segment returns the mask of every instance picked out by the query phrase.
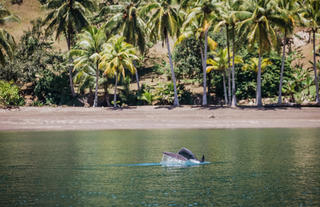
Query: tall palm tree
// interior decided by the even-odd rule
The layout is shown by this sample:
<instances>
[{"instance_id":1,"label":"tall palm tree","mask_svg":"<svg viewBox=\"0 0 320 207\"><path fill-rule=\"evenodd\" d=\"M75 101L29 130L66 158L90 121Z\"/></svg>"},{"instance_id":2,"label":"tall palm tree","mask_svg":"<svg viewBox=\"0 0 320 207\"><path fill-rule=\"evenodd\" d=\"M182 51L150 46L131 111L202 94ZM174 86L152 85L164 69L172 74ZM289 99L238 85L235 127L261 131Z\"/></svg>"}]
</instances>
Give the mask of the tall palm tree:
<instances>
[{"instance_id":1,"label":"tall palm tree","mask_svg":"<svg viewBox=\"0 0 320 207\"><path fill-rule=\"evenodd\" d=\"M117 107L117 89L118 79L122 76L124 79L126 69L130 71L133 74L136 70L134 66L133 61L138 59L135 48L131 44L124 42L124 37L115 36L109 39L107 43L103 45L103 50L100 55L101 55L101 61L99 64L99 69L103 69L105 74L113 76L115 78L114 99L113 103L115 108Z\"/></svg>"},{"instance_id":2,"label":"tall palm tree","mask_svg":"<svg viewBox=\"0 0 320 207\"><path fill-rule=\"evenodd\" d=\"M154 40L160 40L166 43L169 59L172 78L174 89L174 106L179 106L179 102L177 94L176 80L173 65L172 58L169 41L169 36L173 37L180 33L179 32L178 28L180 24L180 18L177 11L176 6L172 4L172 0L152 0L146 4L142 10L140 15L151 14L149 20L147 24L150 28L150 32L151 36Z\"/></svg>"},{"instance_id":3,"label":"tall palm tree","mask_svg":"<svg viewBox=\"0 0 320 207\"><path fill-rule=\"evenodd\" d=\"M109 32L110 30L114 34L119 34L125 37L125 41L131 44L136 47L138 47L141 54L145 54L146 44L146 35L147 37L146 30L147 28L144 20L140 15L139 9L141 9L141 0L133 0L125 1L127 0L122 0L116 5L105 6L100 13L101 14L113 15L107 20L105 26ZM138 90L140 90L138 71L136 69L136 77Z\"/></svg>"},{"instance_id":4,"label":"tall palm tree","mask_svg":"<svg viewBox=\"0 0 320 207\"><path fill-rule=\"evenodd\" d=\"M95 9L95 1L93 0L50 0L44 6L49 12L44 20L44 24L48 25L46 29L48 33L52 32L56 32L56 40L63 34L66 39L68 50L69 52L74 42L73 40L76 33L81 31L85 27L89 25L89 22L87 18L88 14ZM69 78L71 91L73 96L75 96L72 75L72 67L69 67ZM70 57L70 62L73 62Z\"/></svg>"},{"instance_id":5,"label":"tall palm tree","mask_svg":"<svg viewBox=\"0 0 320 207\"><path fill-rule=\"evenodd\" d=\"M248 0L243 3L241 7L243 20L239 24L239 31L243 31L242 34L247 36L249 42L253 47L256 42L259 47L259 53L257 79L257 87L256 98L257 106L260 107L262 106L261 81L261 63L262 57L265 52L270 50L272 46L276 44L276 34L273 25L275 23L277 23L276 13L276 4L275 0Z\"/></svg>"},{"instance_id":6,"label":"tall palm tree","mask_svg":"<svg viewBox=\"0 0 320 207\"><path fill-rule=\"evenodd\" d=\"M6 30L1 27L8 22L13 21L19 22L19 18L16 16L10 13L10 11L8 10L0 3L0 48L0 64L4 65L5 63L5 56L7 56L10 58L14 57L13 56L13 52L15 44L15 42L13 36L6 31Z\"/></svg>"},{"instance_id":7,"label":"tall palm tree","mask_svg":"<svg viewBox=\"0 0 320 207\"><path fill-rule=\"evenodd\" d=\"M316 56L316 34L320 27L320 1L318 0L306 0L302 2L300 2L303 9L303 14L302 12L303 17L307 20L305 24L307 26L312 29L311 30L313 35L313 67L315 79L314 80L316 88L316 103L320 105L319 92L319 83L316 63L317 65Z\"/></svg>"},{"instance_id":8,"label":"tall palm tree","mask_svg":"<svg viewBox=\"0 0 320 207\"><path fill-rule=\"evenodd\" d=\"M213 59L209 58L206 62L210 65L212 65L207 67L207 73L208 73L213 70L219 71L223 73L223 85L224 91L225 103L228 103L228 100L226 86L225 82L226 78L226 71L229 70L230 64L230 56L228 55L232 55L231 56L234 61L234 64L238 64L243 63L242 57L238 56L233 57L233 53L229 54L228 48L223 48L225 49L221 49L216 52L212 52L212 54L216 57Z\"/></svg>"},{"instance_id":9,"label":"tall palm tree","mask_svg":"<svg viewBox=\"0 0 320 207\"><path fill-rule=\"evenodd\" d=\"M71 50L70 55L78 57L74 61L74 69L83 68L93 68L95 71L95 95L93 107L97 107L98 103L98 96L99 76L100 76L99 72L99 68L98 66L101 60L100 54L102 51L102 46L105 42L106 38L105 31L94 26L90 26L77 36L79 40L77 43L75 49Z\"/></svg>"},{"instance_id":10,"label":"tall palm tree","mask_svg":"<svg viewBox=\"0 0 320 207\"><path fill-rule=\"evenodd\" d=\"M228 59L229 71L228 82L228 91L229 99L228 101L230 105L231 103L231 107L235 107L236 106L235 85L235 66L234 59L232 59L232 68L231 66L230 45L230 37L231 35L232 41L232 53L235 54L235 29L236 25L239 20L239 17L238 17L241 13L241 11L238 11L242 3L242 0L225 0L221 2L223 3L218 3L217 6L219 6L219 10L217 17L217 23L214 29L216 33L223 25L226 29L226 37L227 41ZM231 87L230 78L232 74L232 93L231 91ZM232 35L229 34L232 32Z\"/></svg>"},{"instance_id":11,"label":"tall palm tree","mask_svg":"<svg viewBox=\"0 0 320 207\"><path fill-rule=\"evenodd\" d=\"M280 29L281 30L283 34L282 49L282 58L281 62L280 79L279 85L278 100L278 104L282 104L282 89L283 79L284 65L286 58L286 49L287 39L289 35L292 35L295 25L296 20L299 20L299 13L297 0L278 0L277 2L277 6L279 22L282 22Z\"/></svg>"},{"instance_id":12,"label":"tall palm tree","mask_svg":"<svg viewBox=\"0 0 320 207\"><path fill-rule=\"evenodd\" d=\"M215 11L217 11L216 7L215 0L199 0L194 3L190 3L190 0L186 0L181 4L186 5L192 5L191 9L186 11L188 12L186 19L183 24L183 28L191 24L195 21L199 21L200 23L202 32L201 32L203 40L204 40L204 47L200 49L202 54L203 78L203 94L202 105L205 106L207 105L207 94L206 90L207 86L206 87L207 82L206 77L207 60L208 54L207 56L208 50L208 33L214 19L215 15L214 16Z\"/></svg>"}]
</instances>

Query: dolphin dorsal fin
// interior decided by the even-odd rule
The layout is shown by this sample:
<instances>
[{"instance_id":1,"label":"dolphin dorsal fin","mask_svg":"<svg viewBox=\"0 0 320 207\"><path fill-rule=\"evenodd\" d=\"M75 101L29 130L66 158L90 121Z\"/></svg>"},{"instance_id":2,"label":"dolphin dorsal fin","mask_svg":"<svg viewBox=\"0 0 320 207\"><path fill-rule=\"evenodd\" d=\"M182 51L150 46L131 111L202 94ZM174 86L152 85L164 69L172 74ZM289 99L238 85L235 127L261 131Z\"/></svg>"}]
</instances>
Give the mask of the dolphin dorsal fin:
<instances>
[{"instance_id":1,"label":"dolphin dorsal fin","mask_svg":"<svg viewBox=\"0 0 320 207\"><path fill-rule=\"evenodd\" d=\"M202 162L206 161L205 160L205 156L203 154L201 161Z\"/></svg>"}]
</instances>

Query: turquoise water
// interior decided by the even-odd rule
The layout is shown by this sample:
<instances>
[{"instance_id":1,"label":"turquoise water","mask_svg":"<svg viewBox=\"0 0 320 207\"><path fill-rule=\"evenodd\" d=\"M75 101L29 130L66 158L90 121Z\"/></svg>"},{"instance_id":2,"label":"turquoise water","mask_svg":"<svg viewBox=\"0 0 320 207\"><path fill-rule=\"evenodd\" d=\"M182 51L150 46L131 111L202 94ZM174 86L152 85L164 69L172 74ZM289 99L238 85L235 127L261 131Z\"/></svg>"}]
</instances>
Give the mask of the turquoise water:
<instances>
[{"instance_id":1,"label":"turquoise water","mask_svg":"<svg viewBox=\"0 0 320 207\"><path fill-rule=\"evenodd\" d=\"M219 130L147 130L60 132L0 132L0 206L161 206L320 206L320 129L223 129ZM204 153L209 164L186 167L164 167L159 164L163 151L177 152L182 146L189 148L200 158Z\"/></svg>"}]
</instances>

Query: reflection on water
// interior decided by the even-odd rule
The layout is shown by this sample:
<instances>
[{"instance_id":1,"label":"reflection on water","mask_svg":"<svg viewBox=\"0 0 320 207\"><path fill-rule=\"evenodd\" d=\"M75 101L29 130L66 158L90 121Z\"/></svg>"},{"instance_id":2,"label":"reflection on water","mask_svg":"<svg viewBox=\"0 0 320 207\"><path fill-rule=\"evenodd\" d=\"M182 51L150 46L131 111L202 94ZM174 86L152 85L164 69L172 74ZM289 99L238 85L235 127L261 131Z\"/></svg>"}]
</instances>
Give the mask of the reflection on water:
<instances>
[{"instance_id":1,"label":"reflection on water","mask_svg":"<svg viewBox=\"0 0 320 207\"><path fill-rule=\"evenodd\" d=\"M0 132L0 206L320 206L320 129L231 129L226 130L142 130L83 132ZM189 148L198 156L205 155L210 164L193 167L164 167L159 164L163 151L177 151L183 146Z\"/></svg>"}]
</instances>

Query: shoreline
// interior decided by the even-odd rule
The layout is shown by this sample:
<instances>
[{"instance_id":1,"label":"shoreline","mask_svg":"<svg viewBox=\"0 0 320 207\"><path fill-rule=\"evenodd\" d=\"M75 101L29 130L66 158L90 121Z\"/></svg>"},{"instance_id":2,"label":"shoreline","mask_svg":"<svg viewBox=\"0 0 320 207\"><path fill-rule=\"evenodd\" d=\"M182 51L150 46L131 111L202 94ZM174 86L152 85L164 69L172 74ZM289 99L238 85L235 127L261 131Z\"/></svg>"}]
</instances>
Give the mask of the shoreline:
<instances>
[{"instance_id":1,"label":"shoreline","mask_svg":"<svg viewBox=\"0 0 320 207\"><path fill-rule=\"evenodd\" d=\"M242 128L320 128L320 107L304 107L300 108L292 107L269 107L261 108L241 107L237 108L217 107L208 107L184 106L173 108L170 106L138 106L114 110L113 108L55 107L23 107L16 109L0 109L0 131L45 131L86 130L110 130L133 129L221 129L225 128L229 129Z\"/></svg>"}]
</instances>

